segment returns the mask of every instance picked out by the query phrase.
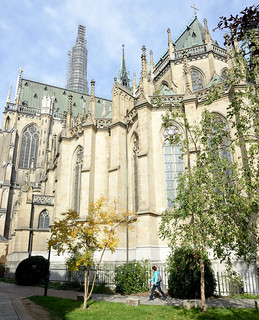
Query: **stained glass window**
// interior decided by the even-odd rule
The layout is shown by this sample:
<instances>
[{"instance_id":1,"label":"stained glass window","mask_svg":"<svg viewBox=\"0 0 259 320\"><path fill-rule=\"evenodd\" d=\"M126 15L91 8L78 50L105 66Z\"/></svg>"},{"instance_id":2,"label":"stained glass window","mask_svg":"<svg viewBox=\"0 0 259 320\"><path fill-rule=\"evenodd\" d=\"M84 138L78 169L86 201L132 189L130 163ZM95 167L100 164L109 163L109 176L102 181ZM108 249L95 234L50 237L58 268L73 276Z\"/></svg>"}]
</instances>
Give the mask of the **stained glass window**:
<instances>
[{"instance_id":1,"label":"stained glass window","mask_svg":"<svg viewBox=\"0 0 259 320\"><path fill-rule=\"evenodd\" d=\"M21 144L19 162L19 168L24 168L29 169L31 165L32 161L33 158L34 160L34 168L35 168L37 160L38 149L39 141L39 132L38 128L34 125L29 125L24 131L22 136L22 140Z\"/></svg>"},{"instance_id":2,"label":"stained glass window","mask_svg":"<svg viewBox=\"0 0 259 320\"><path fill-rule=\"evenodd\" d=\"M165 179L166 186L167 206L171 207L176 196L177 190L177 178L180 173L183 173L184 169L184 162L182 154L182 146L181 144L175 145L171 145L169 141L170 140L165 140L164 145L164 157Z\"/></svg>"},{"instance_id":3,"label":"stained glass window","mask_svg":"<svg viewBox=\"0 0 259 320\"><path fill-rule=\"evenodd\" d=\"M191 76L192 86L193 92L195 92L200 90L204 88L204 81L202 73L195 69L191 69Z\"/></svg>"},{"instance_id":4,"label":"stained glass window","mask_svg":"<svg viewBox=\"0 0 259 320\"><path fill-rule=\"evenodd\" d=\"M218 146L219 150L219 155L224 158L230 161L231 161L231 153L229 143L229 139L227 135L224 135L221 144ZM219 121L219 124L220 122L222 127L223 125L225 132L228 132L227 125L226 121L221 118L221 117L216 114L215 115L215 121ZM217 129L218 128L214 128L215 132Z\"/></svg>"},{"instance_id":5,"label":"stained glass window","mask_svg":"<svg viewBox=\"0 0 259 320\"><path fill-rule=\"evenodd\" d=\"M39 216L39 220L38 227L40 229L48 229L49 227L49 215L47 210L43 210L40 214Z\"/></svg>"}]
</instances>

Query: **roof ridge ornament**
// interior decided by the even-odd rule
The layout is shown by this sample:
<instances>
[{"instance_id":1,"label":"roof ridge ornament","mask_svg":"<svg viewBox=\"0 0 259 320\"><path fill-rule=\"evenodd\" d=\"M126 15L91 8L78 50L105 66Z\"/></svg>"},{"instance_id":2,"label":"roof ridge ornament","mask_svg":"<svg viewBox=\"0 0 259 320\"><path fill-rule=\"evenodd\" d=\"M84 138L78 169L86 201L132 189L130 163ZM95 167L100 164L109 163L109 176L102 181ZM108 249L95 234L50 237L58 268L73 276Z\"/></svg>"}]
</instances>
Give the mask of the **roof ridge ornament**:
<instances>
[{"instance_id":1,"label":"roof ridge ornament","mask_svg":"<svg viewBox=\"0 0 259 320\"><path fill-rule=\"evenodd\" d=\"M196 18L197 16L196 10L200 11L199 10L196 6L195 8L195 4L192 5L194 6L189 6L194 9L194 13Z\"/></svg>"}]
</instances>

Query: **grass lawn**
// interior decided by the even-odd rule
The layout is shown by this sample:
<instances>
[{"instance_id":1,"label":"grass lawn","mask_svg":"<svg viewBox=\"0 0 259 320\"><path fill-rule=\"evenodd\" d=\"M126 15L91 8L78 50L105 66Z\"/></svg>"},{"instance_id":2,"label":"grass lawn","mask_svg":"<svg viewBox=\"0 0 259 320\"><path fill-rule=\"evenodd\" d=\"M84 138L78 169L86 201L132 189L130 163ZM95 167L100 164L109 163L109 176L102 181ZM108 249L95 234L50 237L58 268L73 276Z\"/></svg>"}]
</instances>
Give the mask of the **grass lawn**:
<instances>
[{"instance_id":1,"label":"grass lawn","mask_svg":"<svg viewBox=\"0 0 259 320\"><path fill-rule=\"evenodd\" d=\"M82 310L82 303L74 300L52 297L34 296L29 298L49 311L53 319L58 320L64 319L65 320L88 320L92 319L109 320L144 319L189 320L202 320L206 319L211 320L259 320L259 312L254 309L241 309L209 308L207 314L202 314L199 309L186 310L180 307L166 306L156 306L142 305L138 307L127 306L122 303L96 302L92 300L88 302L88 310Z\"/></svg>"}]
</instances>

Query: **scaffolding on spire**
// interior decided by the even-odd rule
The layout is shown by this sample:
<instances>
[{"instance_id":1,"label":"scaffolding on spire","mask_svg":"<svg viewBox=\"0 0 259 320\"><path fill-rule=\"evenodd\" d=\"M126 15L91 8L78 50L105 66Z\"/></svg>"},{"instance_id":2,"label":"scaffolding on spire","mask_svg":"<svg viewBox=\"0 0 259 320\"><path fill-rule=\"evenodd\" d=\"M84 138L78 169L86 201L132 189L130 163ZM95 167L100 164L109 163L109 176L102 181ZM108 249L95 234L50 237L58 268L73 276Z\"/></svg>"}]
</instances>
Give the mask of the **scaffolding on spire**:
<instances>
[{"instance_id":1,"label":"scaffolding on spire","mask_svg":"<svg viewBox=\"0 0 259 320\"><path fill-rule=\"evenodd\" d=\"M78 28L78 33L75 46L68 53L69 58L68 62L67 83L67 89L68 89L84 93L89 93L87 78L87 51L85 34L85 30L86 30L85 26L79 25Z\"/></svg>"}]
</instances>

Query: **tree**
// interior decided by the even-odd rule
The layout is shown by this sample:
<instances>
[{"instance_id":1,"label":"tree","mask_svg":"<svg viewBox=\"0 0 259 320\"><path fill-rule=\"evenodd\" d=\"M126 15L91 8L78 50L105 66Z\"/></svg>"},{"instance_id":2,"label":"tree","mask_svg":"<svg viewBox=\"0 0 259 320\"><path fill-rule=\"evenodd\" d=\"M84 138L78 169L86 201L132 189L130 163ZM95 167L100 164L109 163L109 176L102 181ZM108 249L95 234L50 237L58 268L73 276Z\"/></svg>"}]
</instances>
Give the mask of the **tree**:
<instances>
[{"instance_id":1,"label":"tree","mask_svg":"<svg viewBox=\"0 0 259 320\"><path fill-rule=\"evenodd\" d=\"M163 213L158 235L163 239L168 238L171 247L182 246L188 248L191 244L200 258L201 288L201 299L202 311L206 312L205 293L205 282L204 261L208 248L213 249L214 256L221 260L227 260L230 264L230 258L233 253L249 262L254 258L255 250L255 226L253 216L255 208L251 206L246 193L242 192L245 184L243 177L239 175L236 164L231 160L230 153L232 146L227 125L221 118L215 116L207 111L203 111L200 123L190 125L183 111L177 112L171 109L163 118L163 126L168 129L175 120L181 121L187 132L185 138L176 131L169 137L172 144L182 144L183 155L195 162L192 166L188 164L183 174L178 176L177 196L172 202L172 206Z\"/></svg>"},{"instance_id":2,"label":"tree","mask_svg":"<svg viewBox=\"0 0 259 320\"><path fill-rule=\"evenodd\" d=\"M48 243L49 247L56 249L58 255L66 253L69 254L68 264L70 271L76 271L83 267L84 271L84 300L83 309L87 308L87 302L92 293L98 270L102 261L103 256L106 250L109 249L114 252L118 242L117 230L119 226L124 226L128 225L130 229L133 227L133 223L136 219L135 215L128 211L119 209L118 202L114 201L110 204L107 203L103 197L89 205L88 215L85 219L81 219L78 213L74 211L62 213L63 219L56 221L51 229L51 237ZM94 253L97 251L101 251L100 259L99 259L94 276L91 290L89 293L90 268L94 263Z\"/></svg>"},{"instance_id":3,"label":"tree","mask_svg":"<svg viewBox=\"0 0 259 320\"><path fill-rule=\"evenodd\" d=\"M242 173L246 180L247 193L256 201L258 196L258 182L259 174L258 167L259 137L259 124L258 111L259 103L258 90L259 76L258 72L259 58L259 15L258 11L259 5L245 8L240 14L229 18L222 17L216 29L226 30L228 32L225 36L229 63L229 68L225 82L221 86L217 85L212 87L208 96L207 104L211 103L222 96L227 87L230 94L230 103L227 109L227 118L233 129L237 130L235 142L241 149L242 155Z\"/></svg>"},{"instance_id":4,"label":"tree","mask_svg":"<svg viewBox=\"0 0 259 320\"><path fill-rule=\"evenodd\" d=\"M241 42L242 44L242 50L242 55L250 57L250 70L254 67L258 68L258 57L259 53L258 44L258 38L259 16L259 10L258 12L259 5L253 5L246 8L240 12L240 16L236 15L236 16L231 15L229 18L223 16L221 17L217 27L214 31L217 29L224 30L228 30L229 34L225 43L227 46L229 41L234 47L236 41ZM256 59L253 61L254 57Z\"/></svg>"},{"instance_id":5,"label":"tree","mask_svg":"<svg viewBox=\"0 0 259 320\"><path fill-rule=\"evenodd\" d=\"M258 156L259 152L259 120L258 116L259 104L258 88L259 80L258 68L259 62L259 5L254 6L246 7L240 14L235 16L231 15L230 18L222 17L216 29L226 30L228 32L225 38L225 43L227 48L229 63L229 69L226 79L226 83L221 86L217 85L211 88L208 98L207 104L211 103L215 100L221 97L227 86L230 94L230 103L227 109L227 119L231 126L235 132L235 139L233 142L241 151L241 158L240 173L245 181L244 192L248 195L248 199L250 206L255 208L254 211L258 210L259 170ZM259 273L259 258L258 235L257 238L257 269ZM259 224L257 215L257 225Z\"/></svg>"}]
</instances>

